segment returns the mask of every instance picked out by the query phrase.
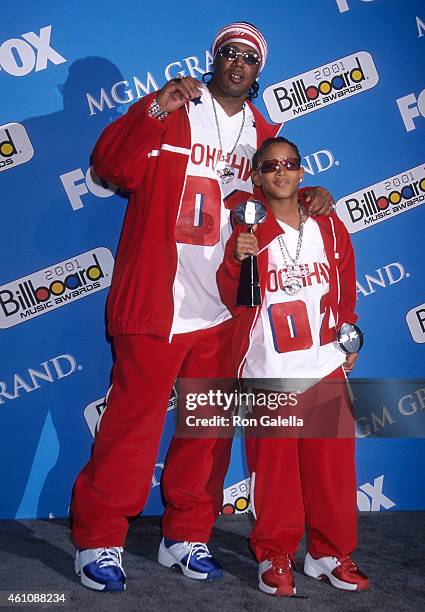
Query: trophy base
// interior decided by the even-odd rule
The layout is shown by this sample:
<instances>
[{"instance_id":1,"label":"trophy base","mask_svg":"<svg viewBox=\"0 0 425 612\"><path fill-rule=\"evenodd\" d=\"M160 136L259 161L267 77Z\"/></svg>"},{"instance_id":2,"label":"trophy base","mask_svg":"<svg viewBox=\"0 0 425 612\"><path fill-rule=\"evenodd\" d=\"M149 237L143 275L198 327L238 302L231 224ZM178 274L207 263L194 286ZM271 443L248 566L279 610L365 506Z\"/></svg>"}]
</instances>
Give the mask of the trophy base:
<instances>
[{"instance_id":1,"label":"trophy base","mask_svg":"<svg viewBox=\"0 0 425 612\"><path fill-rule=\"evenodd\" d=\"M236 306L241 306L252 307L261 306L262 303L261 298L260 287L257 283L252 285L239 285L238 289L236 301Z\"/></svg>"}]
</instances>

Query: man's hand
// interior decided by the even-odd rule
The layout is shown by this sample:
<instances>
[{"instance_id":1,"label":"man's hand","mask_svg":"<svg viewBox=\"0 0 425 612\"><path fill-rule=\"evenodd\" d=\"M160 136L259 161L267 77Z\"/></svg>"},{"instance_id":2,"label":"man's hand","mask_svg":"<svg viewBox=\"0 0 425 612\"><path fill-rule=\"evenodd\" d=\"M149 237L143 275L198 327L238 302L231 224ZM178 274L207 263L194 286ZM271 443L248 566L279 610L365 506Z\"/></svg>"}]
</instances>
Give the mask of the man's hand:
<instances>
[{"instance_id":1,"label":"man's hand","mask_svg":"<svg viewBox=\"0 0 425 612\"><path fill-rule=\"evenodd\" d=\"M171 113L183 106L187 100L200 97L202 89L199 81L191 77L187 77L180 79L171 79L163 88L159 90L156 96L156 100L162 109L168 113Z\"/></svg>"},{"instance_id":2,"label":"man's hand","mask_svg":"<svg viewBox=\"0 0 425 612\"><path fill-rule=\"evenodd\" d=\"M258 251L258 242L255 234L249 233L242 233L238 235L236 240L234 257L240 262L244 260L248 255L257 255Z\"/></svg>"},{"instance_id":3,"label":"man's hand","mask_svg":"<svg viewBox=\"0 0 425 612\"><path fill-rule=\"evenodd\" d=\"M347 360L343 363L343 367L345 372L351 372L353 369L358 356L358 353L350 353L352 354L347 354L346 359Z\"/></svg>"},{"instance_id":4,"label":"man's hand","mask_svg":"<svg viewBox=\"0 0 425 612\"><path fill-rule=\"evenodd\" d=\"M334 208L334 203L333 198L329 191L322 187L308 187L304 189L304 193L308 214L326 215L330 215Z\"/></svg>"}]
</instances>

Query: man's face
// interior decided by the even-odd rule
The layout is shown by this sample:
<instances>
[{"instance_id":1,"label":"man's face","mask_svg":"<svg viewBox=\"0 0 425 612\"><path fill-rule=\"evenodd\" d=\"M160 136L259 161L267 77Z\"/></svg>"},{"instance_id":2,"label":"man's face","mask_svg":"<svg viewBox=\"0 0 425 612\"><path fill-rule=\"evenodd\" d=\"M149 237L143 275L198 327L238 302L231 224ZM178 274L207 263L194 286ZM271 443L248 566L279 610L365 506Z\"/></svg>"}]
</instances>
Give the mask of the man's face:
<instances>
[{"instance_id":1,"label":"man's face","mask_svg":"<svg viewBox=\"0 0 425 612\"><path fill-rule=\"evenodd\" d=\"M257 76L259 69L259 64L252 65L245 63L241 55L237 55L236 59L230 60L223 57L218 52L213 65L213 81L216 87L224 94L233 97L237 97L246 96L250 88ZM255 49L247 44L237 42L234 42L223 45L223 47L233 47L240 53L248 52L249 53L256 53Z\"/></svg>"}]
</instances>

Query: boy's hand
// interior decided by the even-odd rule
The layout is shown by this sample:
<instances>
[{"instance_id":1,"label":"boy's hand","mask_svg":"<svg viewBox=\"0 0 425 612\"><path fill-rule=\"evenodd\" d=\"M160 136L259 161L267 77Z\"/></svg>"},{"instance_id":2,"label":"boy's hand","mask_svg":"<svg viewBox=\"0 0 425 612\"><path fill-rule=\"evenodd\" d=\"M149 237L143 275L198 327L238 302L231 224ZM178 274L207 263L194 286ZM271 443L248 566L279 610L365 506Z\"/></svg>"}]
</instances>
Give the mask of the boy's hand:
<instances>
[{"instance_id":1,"label":"boy's hand","mask_svg":"<svg viewBox=\"0 0 425 612\"><path fill-rule=\"evenodd\" d=\"M358 356L358 353L350 353L352 354L347 354L346 359L346 360L343 364L344 371L346 372L350 372L353 370L356 360Z\"/></svg>"},{"instance_id":2,"label":"boy's hand","mask_svg":"<svg viewBox=\"0 0 425 612\"><path fill-rule=\"evenodd\" d=\"M257 255L258 251L258 241L255 234L249 233L242 233L237 236L235 247L235 252L234 257L240 262L244 260L248 255ZM255 225L253 229L257 228Z\"/></svg>"}]
</instances>

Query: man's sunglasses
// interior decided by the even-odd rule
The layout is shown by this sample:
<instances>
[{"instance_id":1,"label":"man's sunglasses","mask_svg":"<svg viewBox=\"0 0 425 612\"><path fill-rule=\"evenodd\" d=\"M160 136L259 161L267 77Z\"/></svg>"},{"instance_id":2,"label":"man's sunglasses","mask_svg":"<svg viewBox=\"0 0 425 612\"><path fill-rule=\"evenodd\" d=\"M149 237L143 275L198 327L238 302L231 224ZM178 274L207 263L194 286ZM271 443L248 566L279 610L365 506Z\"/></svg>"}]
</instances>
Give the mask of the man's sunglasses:
<instances>
[{"instance_id":1,"label":"man's sunglasses","mask_svg":"<svg viewBox=\"0 0 425 612\"><path fill-rule=\"evenodd\" d=\"M276 171L278 171L280 167L284 167L290 171L295 171L300 169L301 164L299 159L295 157L287 157L289 158L277 159L267 159L262 161L260 165L258 170L262 173L270 173Z\"/></svg>"},{"instance_id":2,"label":"man's sunglasses","mask_svg":"<svg viewBox=\"0 0 425 612\"><path fill-rule=\"evenodd\" d=\"M240 52L237 48L233 46L228 45L219 48L217 52L220 56L230 61L234 61L238 56L242 56L243 62L249 65L256 65L260 64L260 56L255 52Z\"/></svg>"}]
</instances>

